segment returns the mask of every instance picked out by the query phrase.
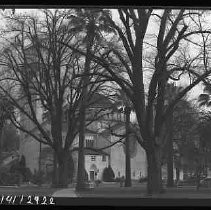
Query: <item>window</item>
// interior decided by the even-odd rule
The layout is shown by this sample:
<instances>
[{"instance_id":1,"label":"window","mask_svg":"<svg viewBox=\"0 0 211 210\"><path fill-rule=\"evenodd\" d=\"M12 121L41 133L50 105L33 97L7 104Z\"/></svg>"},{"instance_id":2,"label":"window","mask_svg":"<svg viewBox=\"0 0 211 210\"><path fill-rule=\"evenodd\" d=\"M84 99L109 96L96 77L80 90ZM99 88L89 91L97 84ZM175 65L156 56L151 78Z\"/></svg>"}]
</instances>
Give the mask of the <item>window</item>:
<instances>
[{"instance_id":1,"label":"window","mask_svg":"<svg viewBox=\"0 0 211 210\"><path fill-rule=\"evenodd\" d=\"M49 115L48 109L47 111L44 107L43 109L42 117L42 121L44 121L48 119Z\"/></svg>"},{"instance_id":2,"label":"window","mask_svg":"<svg viewBox=\"0 0 211 210\"><path fill-rule=\"evenodd\" d=\"M94 147L94 141L92 140L86 139L86 147Z\"/></svg>"},{"instance_id":3,"label":"window","mask_svg":"<svg viewBox=\"0 0 211 210\"><path fill-rule=\"evenodd\" d=\"M100 121L102 122L98 122L98 131L100 132L104 131L107 127L107 123L104 121Z\"/></svg>"},{"instance_id":4,"label":"window","mask_svg":"<svg viewBox=\"0 0 211 210\"><path fill-rule=\"evenodd\" d=\"M95 161L96 160L96 156L92 155L91 157L91 161Z\"/></svg>"},{"instance_id":5,"label":"window","mask_svg":"<svg viewBox=\"0 0 211 210\"><path fill-rule=\"evenodd\" d=\"M94 140L93 136L87 136L85 140L86 144L86 147L92 147L90 148L94 147Z\"/></svg>"},{"instance_id":6,"label":"window","mask_svg":"<svg viewBox=\"0 0 211 210\"><path fill-rule=\"evenodd\" d=\"M105 162L106 160L106 156L104 154L102 157L102 161Z\"/></svg>"}]
</instances>

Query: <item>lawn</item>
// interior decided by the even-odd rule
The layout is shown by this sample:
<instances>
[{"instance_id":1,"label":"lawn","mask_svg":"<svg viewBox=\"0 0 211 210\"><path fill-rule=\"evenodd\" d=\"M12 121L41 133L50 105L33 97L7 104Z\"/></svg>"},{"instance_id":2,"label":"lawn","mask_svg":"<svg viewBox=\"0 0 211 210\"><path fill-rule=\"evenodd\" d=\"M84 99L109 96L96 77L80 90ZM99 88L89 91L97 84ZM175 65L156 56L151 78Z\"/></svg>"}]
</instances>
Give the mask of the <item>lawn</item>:
<instances>
[{"instance_id":1,"label":"lawn","mask_svg":"<svg viewBox=\"0 0 211 210\"><path fill-rule=\"evenodd\" d=\"M61 189L50 188L48 187L32 187L26 186L28 187L0 187L0 196L12 195L21 196L28 196L30 195L35 196L33 195L42 196L50 196L56 191Z\"/></svg>"}]
</instances>

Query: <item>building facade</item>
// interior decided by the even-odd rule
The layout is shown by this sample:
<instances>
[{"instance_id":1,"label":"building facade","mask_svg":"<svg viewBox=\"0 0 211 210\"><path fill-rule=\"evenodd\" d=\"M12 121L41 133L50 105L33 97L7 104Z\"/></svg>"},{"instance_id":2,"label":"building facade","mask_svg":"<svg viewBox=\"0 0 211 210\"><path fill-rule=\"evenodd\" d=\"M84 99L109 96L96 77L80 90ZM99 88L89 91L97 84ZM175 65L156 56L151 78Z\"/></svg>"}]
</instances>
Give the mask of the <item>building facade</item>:
<instances>
[{"instance_id":1,"label":"building facade","mask_svg":"<svg viewBox=\"0 0 211 210\"><path fill-rule=\"evenodd\" d=\"M106 115L102 118L90 124L86 129L84 146L85 148L85 168L88 175L88 180L102 180L103 173L104 169L110 165L114 171L115 177L125 176L125 155L123 143L113 144L119 139L114 136L106 129L108 125L115 127L114 130L116 132L124 132L124 114L114 112L114 113ZM42 144L34 139L29 135L25 133L21 132L20 149L20 154L25 156L26 162L26 166L30 169L32 173L41 170L46 174L52 172L53 164L53 152L51 148L47 145ZM138 179L146 176L146 156L144 151L134 138L130 141L133 142L133 148L131 152L131 175L132 179ZM74 169L73 180L77 179L76 178L77 173L77 169L78 151L77 150L79 141L77 135L70 149L74 164ZM40 113L40 108L38 105L36 113L38 114L41 125L48 132L50 132L51 128L50 124L48 120L43 120ZM31 126L31 132L35 134L35 135L39 135L39 130L31 123L27 122L27 119L21 118L22 122L27 127ZM113 126L120 122L119 126ZM64 137L67 131L64 130ZM115 144L111 147L108 145Z\"/></svg>"}]
</instances>

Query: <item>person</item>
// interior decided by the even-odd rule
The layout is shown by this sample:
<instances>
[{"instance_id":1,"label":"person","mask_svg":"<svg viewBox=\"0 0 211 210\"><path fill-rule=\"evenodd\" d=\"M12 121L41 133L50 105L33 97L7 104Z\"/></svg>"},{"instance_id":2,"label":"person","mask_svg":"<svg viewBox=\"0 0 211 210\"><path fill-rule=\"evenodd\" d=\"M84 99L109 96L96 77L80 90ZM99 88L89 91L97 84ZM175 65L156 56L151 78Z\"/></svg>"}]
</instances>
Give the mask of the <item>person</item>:
<instances>
[{"instance_id":1,"label":"person","mask_svg":"<svg viewBox=\"0 0 211 210\"><path fill-rule=\"evenodd\" d=\"M95 184L97 188L98 187L100 183L100 180L95 180Z\"/></svg>"},{"instance_id":2,"label":"person","mask_svg":"<svg viewBox=\"0 0 211 210\"><path fill-rule=\"evenodd\" d=\"M198 167L196 175L196 190L198 191L199 190L201 177L200 168Z\"/></svg>"},{"instance_id":3,"label":"person","mask_svg":"<svg viewBox=\"0 0 211 210\"><path fill-rule=\"evenodd\" d=\"M124 181L124 177L123 175L120 179L120 187L123 187Z\"/></svg>"},{"instance_id":4,"label":"person","mask_svg":"<svg viewBox=\"0 0 211 210\"><path fill-rule=\"evenodd\" d=\"M26 181L26 162L25 157L23 154L20 158L19 165L19 171L22 176L22 181Z\"/></svg>"}]
</instances>

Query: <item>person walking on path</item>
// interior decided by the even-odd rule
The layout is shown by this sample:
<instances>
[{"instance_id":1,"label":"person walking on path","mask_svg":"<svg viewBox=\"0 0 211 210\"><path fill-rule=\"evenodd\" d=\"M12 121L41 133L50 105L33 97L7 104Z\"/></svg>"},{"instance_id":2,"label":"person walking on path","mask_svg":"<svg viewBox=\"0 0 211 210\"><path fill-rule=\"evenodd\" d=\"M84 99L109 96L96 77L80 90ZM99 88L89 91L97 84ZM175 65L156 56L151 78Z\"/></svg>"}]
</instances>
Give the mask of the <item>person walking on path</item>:
<instances>
[{"instance_id":1,"label":"person walking on path","mask_svg":"<svg viewBox=\"0 0 211 210\"><path fill-rule=\"evenodd\" d=\"M123 187L124 185L124 181L125 177L123 175L120 179L120 187Z\"/></svg>"},{"instance_id":2,"label":"person walking on path","mask_svg":"<svg viewBox=\"0 0 211 210\"><path fill-rule=\"evenodd\" d=\"M200 186L201 176L201 175L202 170L200 169L202 169L200 164L197 168L196 173L196 190L198 191Z\"/></svg>"}]
</instances>

